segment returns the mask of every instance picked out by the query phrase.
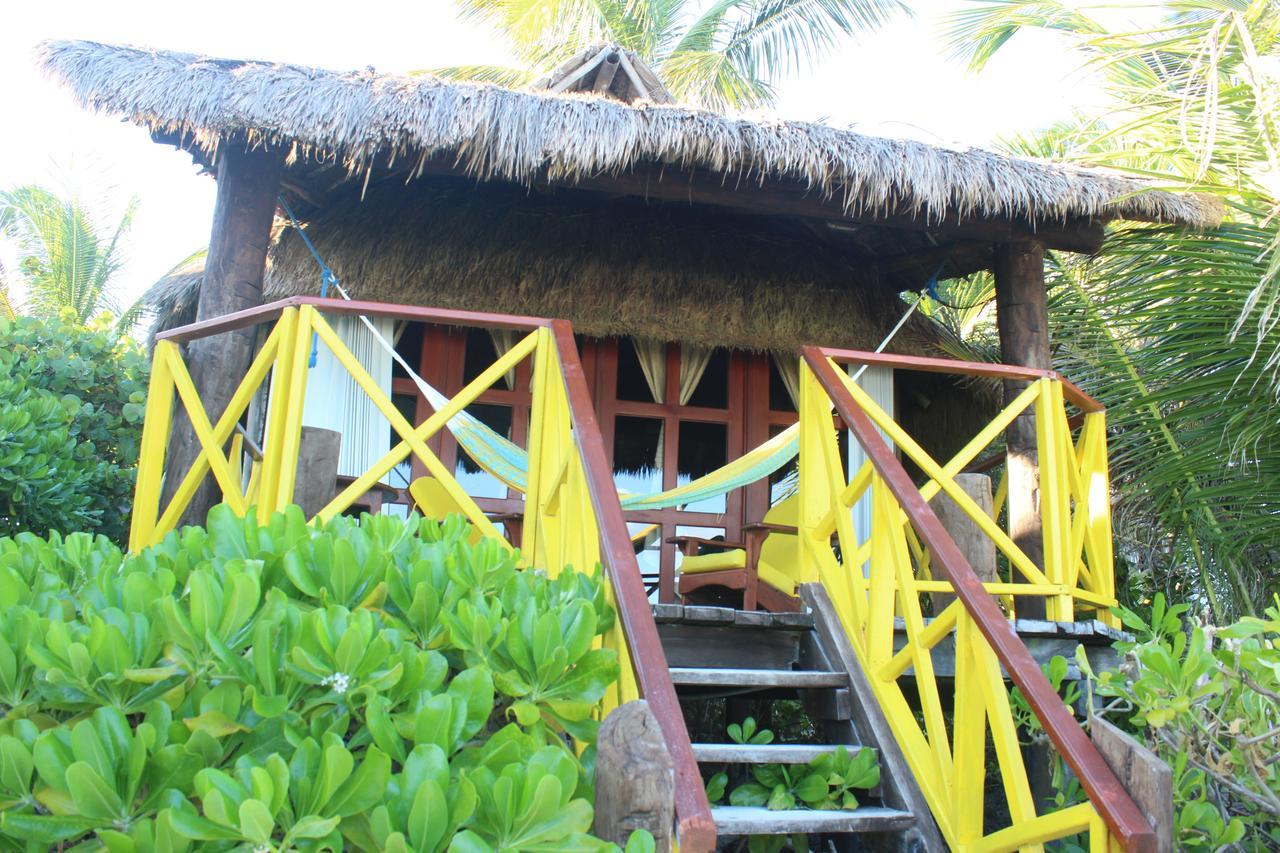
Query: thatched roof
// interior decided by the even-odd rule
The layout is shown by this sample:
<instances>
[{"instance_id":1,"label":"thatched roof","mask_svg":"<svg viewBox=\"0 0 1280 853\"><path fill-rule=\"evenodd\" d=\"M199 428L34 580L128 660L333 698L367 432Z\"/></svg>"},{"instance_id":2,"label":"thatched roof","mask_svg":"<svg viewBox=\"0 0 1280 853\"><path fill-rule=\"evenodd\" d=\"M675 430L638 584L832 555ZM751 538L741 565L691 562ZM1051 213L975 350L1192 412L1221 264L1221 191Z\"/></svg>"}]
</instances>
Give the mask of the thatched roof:
<instances>
[{"instance_id":1,"label":"thatched roof","mask_svg":"<svg viewBox=\"0 0 1280 853\"><path fill-rule=\"evenodd\" d=\"M219 59L79 41L62 41L43 44L40 60L49 73L65 82L86 107L123 115L169 140L212 155L225 139L288 149L291 163L337 164L356 174L395 164L417 175L440 158L476 178L505 180L530 185L540 180L569 182L623 175L643 165L713 173L744 194L770 179L785 179L840 206L848 216L889 214L938 220L971 217L1000 218L1036 223L1119 218L1207 227L1221 220L1220 204L1208 197L1160 191L1139 180L1100 170L1013 158L978 149L956 150L909 141L879 138L813 123L747 120L673 105L626 104L590 94L553 94L363 71L340 72L276 63Z\"/></svg>"},{"instance_id":2,"label":"thatched roof","mask_svg":"<svg viewBox=\"0 0 1280 853\"><path fill-rule=\"evenodd\" d=\"M790 228L760 216L711 214L704 210L673 205L658 209L635 200L613 200L589 193L532 194L507 184L479 186L459 178L432 178L419 181L411 194L395 179L372 184L363 193L352 190L306 224L308 237L356 299L568 318L579 333L600 337L620 335L760 350L792 351L803 342L873 349L906 309L894 290L877 285L873 272L803 228ZM267 299L319 292L319 267L294 230L286 228L272 249L264 287ZM912 322L897 337L892 351L931 354L936 332L928 322ZM185 277L153 287L153 296L175 306L195 304L175 297L177 291L193 294L198 282ZM190 311L160 317L166 328L195 318Z\"/></svg>"}]
</instances>

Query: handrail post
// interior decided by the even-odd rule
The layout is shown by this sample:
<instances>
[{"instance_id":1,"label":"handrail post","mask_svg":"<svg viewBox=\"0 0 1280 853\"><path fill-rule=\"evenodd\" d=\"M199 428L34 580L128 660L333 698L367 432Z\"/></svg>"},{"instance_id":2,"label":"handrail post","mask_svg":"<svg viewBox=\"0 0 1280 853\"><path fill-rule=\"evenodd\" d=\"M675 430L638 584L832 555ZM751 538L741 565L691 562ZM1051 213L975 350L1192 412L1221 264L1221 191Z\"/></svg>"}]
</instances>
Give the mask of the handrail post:
<instances>
[{"instance_id":1,"label":"handrail post","mask_svg":"<svg viewBox=\"0 0 1280 853\"><path fill-rule=\"evenodd\" d=\"M309 353L312 335L312 320L316 313L314 306L304 305L299 308L291 340L282 341L281 345L289 352L286 374L284 399L276 402L281 403L283 420L280 433L276 437L280 443L277 451L280 455L273 511L279 511L293 502L299 459L303 415L309 366Z\"/></svg>"},{"instance_id":2,"label":"handrail post","mask_svg":"<svg viewBox=\"0 0 1280 853\"><path fill-rule=\"evenodd\" d=\"M1066 458L1069 435L1062 435L1063 401L1061 385L1052 378L1039 379L1041 390L1035 404L1035 419L1037 450L1040 468L1039 485L1039 507L1043 544L1043 569L1049 582L1062 588L1058 594L1046 598L1046 618L1055 621L1074 621L1073 601L1067 590L1070 582L1071 544L1070 498L1066 467L1074 461Z\"/></svg>"},{"instance_id":3,"label":"handrail post","mask_svg":"<svg viewBox=\"0 0 1280 853\"><path fill-rule=\"evenodd\" d=\"M159 341L154 346L139 452L129 543L130 551L136 551L152 543L159 515L166 454L172 429L175 391L169 360L176 345L167 341Z\"/></svg>"},{"instance_id":4,"label":"handrail post","mask_svg":"<svg viewBox=\"0 0 1280 853\"><path fill-rule=\"evenodd\" d=\"M715 849L716 832L699 769L692 748L627 529L570 323L557 319L550 324L560 362L573 433L578 446L586 489L600 530L600 544L606 575L615 596L617 618L626 639L640 693L656 716L674 763L677 834L680 850L707 853Z\"/></svg>"}]
</instances>

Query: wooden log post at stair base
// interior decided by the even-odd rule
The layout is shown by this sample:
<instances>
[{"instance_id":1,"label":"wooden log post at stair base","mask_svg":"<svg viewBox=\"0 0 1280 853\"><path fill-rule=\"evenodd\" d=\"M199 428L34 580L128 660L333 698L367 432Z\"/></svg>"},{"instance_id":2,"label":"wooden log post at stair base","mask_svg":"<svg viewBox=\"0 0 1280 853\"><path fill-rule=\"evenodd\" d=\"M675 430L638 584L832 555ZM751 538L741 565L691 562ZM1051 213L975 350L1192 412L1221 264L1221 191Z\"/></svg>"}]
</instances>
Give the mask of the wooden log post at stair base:
<instances>
[{"instance_id":1,"label":"wooden log post at stair base","mask_svg":"<svg viewBox=\"0 0 1280 853\"><path fill-rule=\"evenodd\" d=\"M997 581L997 553L994 540L987 536L956 502L941 492L929 501L941 523L969 562L978 576L984 583ZM984 512L990 517L994 505L991 478L984 474L962 473L955 476L955 482L977 505ZM956 598L954 594L935 592L930 594L933 615L937 615Z\"/></svg>"},{"instance_id":2,"label":"wooden log post at stair base","mask_svg":"<svg viewBox=\"0 0 1280 853\"><path fill-rule=\"evenodd\" d=\"M647 702L636 700L621 705L607 715L599 730L596 759L596 796L593 834L624 847L633 830L645 829L653 835L658 853L672 850L675 786L674 765L659 724Z\"/></svg>"},{"instance_id":3,"label":"wooden log post at stair base","mask_svg":"<svg viewBox=\"0 0 1280 853\"><path fill-rule=\"evenodd\" d=\"M298 464L293 500L302 510L305 518L311 519L332 500L337 493L336 487L342 436L339 431L308 426L302 426Z\"/></svg>"},{"instance_id":4,"label":"wooden log post at stair base","mask_svg":"<svg viewBox=\"0 0 1280 853\"><path fill-rule=\"evenodd\" d=\"M202 321L262 304L263 277L278 193L282 159L279 153L261 149L246 150L244 144L223 140L216 161L217 191L208 253L198 299L196 321ZM257 332L253 327L197 340L188 345L187 360L192 378L212 422L216 422L251 364ZM166 466L164 502L168 502L201 450L183 407L177 406ZM182 516L182 524L203 524L211 507L222 497L212 477L207 477Z\"/></svg>"},{"instance_id":5,"label":"wooden log post at stair base","mask_svg":"<svg viewBox=\"0 0 1280 853\"><path fill-rule=\"evenodd\" d=\"M1002 361L1008 364L1047 370L1051 368L1043 246L1035 242L996 244L994 258L998 328ZM1018 417L1006 431L1007 504L1010 536L1036 566L1044 568L1044 555L1039 500L1039 471L1034 412L1028 410ZM1018 618L1045 619L1045 600L1037 596L1019 596L1016 604ZM1006 405L1027 387L1027 381L1011 380L1004 383L1004 396Z\"/></svg>"},{"instance_id":6,"label":"wooden log post at stair base","mask_svg":"<svg viewBox=\"0 0 1280 853\"><path fill-rule=\"evenodd\" d=\"M1090 719L1090 732L1093 743L1139 807L1146 816L1155 832L1157 853L1171 853L1174 849L1174 831L1173 785L1171 768L1156 755L1132 737L1100 717Z\"/></svg>"}]
</instances>

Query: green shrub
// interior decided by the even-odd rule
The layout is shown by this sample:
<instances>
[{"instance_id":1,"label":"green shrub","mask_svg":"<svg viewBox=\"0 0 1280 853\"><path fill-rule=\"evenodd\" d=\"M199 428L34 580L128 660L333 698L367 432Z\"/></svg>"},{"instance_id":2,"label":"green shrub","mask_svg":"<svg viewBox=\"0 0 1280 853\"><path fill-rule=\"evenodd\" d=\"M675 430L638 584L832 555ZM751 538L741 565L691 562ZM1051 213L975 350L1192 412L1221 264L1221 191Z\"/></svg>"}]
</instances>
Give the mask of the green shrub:
<instances>
[{"instance_id":1,"label":"green shrub","mask_svg":"<svg viewBox=\"0 0 1280 853\"><path fill-rule=\"evenodd\" d=\"M1163 596L1157 595L1146 618L1122 608L1120 616L1137 641L1116 644L1126 659L1119 672L1100 672L1092 682L1095 692L1108 701L1108 709L1140 735L1173 769L1177 842L1182 849L1215 850L1234 845L1239 849L1263 851L1280 848L1280 604L1267 610L1266 618L1247 618L1223 628L1183 624L1188 605L1166 606ZM1087 673L1087 660L1078 656Z\"/></svg>"},{"instance_id":2,"label":"green shrub","mask_svg":"<svg viewBox=\"0 0 1280 853\"><path fill-rule=\"evenodd\" d=\"M567 570L553 581L540 572L517 570L512 556L490 540L471 547L462 520L337 519L321 529L308 527L296 506L262 524L217 507L206 529L187 527L140 554L125 555L105 537L81 535L0 539L0 668L0 848L33 850L80 843L113 851L362 849L395 851L598 850L612 847L590 836L594 712L619 671L614 651L592 647L615 619L598 578ZM569 735L588 745L580 757Z\"/></svg>"},{"instance_id":3,"label":"green shrub","mask_svg":"<svg viewBox=\"0 0 1280 853\"><path fill-rule=\"evenodd\" d=\"M104 535L123 543L128 529L148 371L145 356L133 343L116 335L107 325L85 327L34 318L0 319L0 536L29 531L44 535L53 531L83 530Z\"/></svg>"}]
</instances>

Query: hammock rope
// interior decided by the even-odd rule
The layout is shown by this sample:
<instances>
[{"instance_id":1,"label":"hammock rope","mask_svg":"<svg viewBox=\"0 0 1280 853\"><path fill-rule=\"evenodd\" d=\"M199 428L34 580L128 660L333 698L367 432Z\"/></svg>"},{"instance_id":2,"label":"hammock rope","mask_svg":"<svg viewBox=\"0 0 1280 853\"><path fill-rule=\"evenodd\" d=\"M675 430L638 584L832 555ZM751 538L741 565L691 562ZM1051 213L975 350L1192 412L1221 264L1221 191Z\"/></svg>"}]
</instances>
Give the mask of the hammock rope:
<instances>
[{"instance_id":1,"label":"hammock rope","mask_svg":"<svg viewBox=\"0 0 1280 853\"><path fill-rule=\"evenodd\" d=\"M785 466L799 454L799 424L797 423L727 464L687 483L657 494L619 494L623 510L659 509L684 506L722 495L768 476ZM529 462L526 451L463 410L448 420L446 427L473 461L481 468L518 492L527 493ZM374 339L406 373L433 409L438 411L450 402L448 397L425 381L365 315L356 315ZM282 197L280 205L321 270L321 295L325 297L331 287L347 302L351 297L305 233ZM911 317L920 303L918 299L910 305L905 313L874 351L882 352ZM309 366L316 366L317 342L314 335ZM925 287L935 289L941 269L940 265ZM868 366L863 364L852 377L856 382Z\"/></svg>"}]
</instances>

